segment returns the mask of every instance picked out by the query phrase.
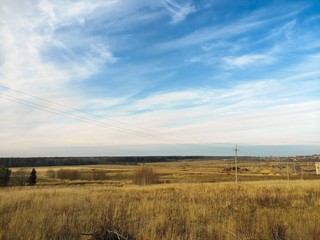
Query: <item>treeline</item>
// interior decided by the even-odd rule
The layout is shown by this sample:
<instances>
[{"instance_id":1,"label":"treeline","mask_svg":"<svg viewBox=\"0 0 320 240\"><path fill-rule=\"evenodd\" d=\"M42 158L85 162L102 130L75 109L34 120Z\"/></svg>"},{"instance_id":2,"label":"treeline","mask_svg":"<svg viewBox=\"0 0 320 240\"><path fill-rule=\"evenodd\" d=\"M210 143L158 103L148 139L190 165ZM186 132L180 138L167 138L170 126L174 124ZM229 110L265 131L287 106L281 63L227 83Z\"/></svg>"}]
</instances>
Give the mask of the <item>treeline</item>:
<instances>
[{"instance_id":1,"label":"treeline","mask_svg":"<svg viewBox=\"0 0 320 240\"><path fill-rule=\"evenodd\" d=\"M48 166L59 166L82 165L110 164L129 165L135 165L139 163L164 162L180 161L185 159L192 160L203 160L207 159L214 160L229 159L233 157L225 157L217 156L213 157L201 156L125 156L123 157L37 157L15 158L0 158L0 166L5 167L25 167Z\"/></svg>"}]
</instances>

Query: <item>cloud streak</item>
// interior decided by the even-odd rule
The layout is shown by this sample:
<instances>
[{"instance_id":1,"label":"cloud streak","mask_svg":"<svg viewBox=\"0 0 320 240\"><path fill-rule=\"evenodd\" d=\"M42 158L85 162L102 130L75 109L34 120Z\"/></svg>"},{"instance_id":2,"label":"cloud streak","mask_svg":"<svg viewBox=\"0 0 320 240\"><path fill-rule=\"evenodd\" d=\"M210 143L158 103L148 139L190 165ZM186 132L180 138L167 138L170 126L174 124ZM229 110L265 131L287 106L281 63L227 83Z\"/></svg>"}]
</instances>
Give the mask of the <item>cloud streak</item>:
<instances>
[{"instance_id":1,"label":"cloud streak","mask_svg":"<svg viewBox=\"0 0 320 240\"><path fill-rule=\"evenodd\" d=\"M232 67L243 67L248 65L264 63L262 64L269 64L275 61L268 55L254 54L250 54L252 55L245 55L238 57L228 57L224 58L224 62L228 65Z\"/></svg>"},{"instance_id":2,"label":"cloud streak","mask_svg":"<svg viewBox=\"0 0 320 240\"><path fill-rule=\"evenodd\" d=\"M208 5L200 2L171 0L155 1L139 0L132 2L121 0L105 1L61 1L7 2L0 7L0 83L13 89L0 87L0 122L1 126L0 136L1 144L0 154L13 151L17 148L55 148L87 146L98 147L129 145L134 146L185 143L236 143L273 145L278 144L320 144L318 138L320 133L319 84L319 40L317 14L307 15L313 10L311 4L289 2L278 5L264 3L249 10L240 4L235 6L241 13L235 12L224 3ZM28 108L26 103L35 104L38 108ZM53 114L42 109L56 111L63 114ZM89 119L88 123L74 118ZM13 102L17 98L25 104ZM172 137L174 141L166 141Z\"/></svg>"},{"instance_id":3,"label":"cloud streak","mask_svg":"<svg viewBox=\"0 0 320 240\"><path fill-rule=\"evenodd\" d=\"M1 73L2 82L18 88L29 89L27 86L32 86L37 85L43 92L44 88L51 89L56 86L75 79L85 79L99 71L99 67L106 62L114 63L116 60L107 45L98 40L91 39L89 46L81 58L74 56L73 43L77 43L79 47L88 46L88 38L84 35L80 35L77 40L72 38L67 43L61 39L57 38L56 31L60 28L72 24L77 24L79 15L93 11L84 6L79 4L70 11L65 10L64 6L54 6L48 2L43 2L37 6L32 6L25 2L19 5L14 2L10 2L1 11L3 25L0 31L1 39L1 45L0 50L5 60L1 66L0 75ZM48 46L58 53L58 57L67 59L61 64L57 63L52 56L48 56ZM20 18L13 18L9 15L14 11Z\"/></svg>"},{"instance_id":4,"label":"cloud streak","mask_svg":"<svg viewBox=\"0 0 320 240\"><path fill-rule=\"evenodd\" d=\"M273 7L268 8L261 11L261 10L254 12L249 15L233 21L224 25L212 27L203 28L195 31L181 38L176 39L160 44L159 47L161 49L168 49L179 48L196 45L204 43L221 39L225 39L244 34L244 33L252 31L256 31L278 21L286 19L296 15L307 6L300 6L300 10L296 10L299 8L288 8L289 12L285 13L280 11ZM272 12L273 16L270 16L270 12Z\"/></svg>"},{"instance_id":5,"label":"cloud streak","mask_svg":"<svg viewBox=\"0 0 320 240\"><path fill-rule=\"evenodd\" d=\"M187 2L183 1L183 3L178 3L177 1L171 0L162 0L162 2L164 6L168 11L171 15L172 19L172 23L178 23L184 20L190 14L196 11L194 6L193 6L191 2Z\"/></svg>"}]
</instances>

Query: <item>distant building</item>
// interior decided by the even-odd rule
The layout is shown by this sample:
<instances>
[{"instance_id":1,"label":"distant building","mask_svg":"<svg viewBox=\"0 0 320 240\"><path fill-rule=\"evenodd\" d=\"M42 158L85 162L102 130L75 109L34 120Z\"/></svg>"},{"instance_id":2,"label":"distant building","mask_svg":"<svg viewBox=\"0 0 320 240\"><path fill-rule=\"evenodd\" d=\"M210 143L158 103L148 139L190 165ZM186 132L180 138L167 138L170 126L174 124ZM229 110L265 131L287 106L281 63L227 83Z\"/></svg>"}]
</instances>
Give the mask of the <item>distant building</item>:
<instances>
[{"instance_id":1,"label":"distant building","mask_svg":"<svg viewBox=\"0 0 320 240\"><path fill-rule=\"evenodd\" d=\"M316 170L316 174L320 175L320 162L316 162L318 163L315 163Z\"/></svg>"}]
</instances>

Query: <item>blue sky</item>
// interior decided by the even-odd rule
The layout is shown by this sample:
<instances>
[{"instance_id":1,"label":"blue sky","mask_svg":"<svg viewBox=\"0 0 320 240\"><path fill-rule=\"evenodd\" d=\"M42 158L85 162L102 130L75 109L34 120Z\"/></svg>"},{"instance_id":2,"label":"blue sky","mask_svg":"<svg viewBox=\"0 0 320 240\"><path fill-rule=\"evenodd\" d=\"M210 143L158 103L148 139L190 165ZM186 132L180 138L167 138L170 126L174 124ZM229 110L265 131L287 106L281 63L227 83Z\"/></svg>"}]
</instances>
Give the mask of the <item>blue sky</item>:
<instances>
[{"instance_id":1,"label":"blue sky","mask_svg":"<svg viewBox=\"0 0 320 240\"><path fill-rule=\"evenodd\" d=\"M162 0L53 1L18 1L0 0L0 141L0 156L121 155L232 155L232 147L235 143L246 147L245 155L283 155L320 153L320 4L319 0L299 1L250 1L212 0L194 1Z\"/></svg>"}]
</instances>

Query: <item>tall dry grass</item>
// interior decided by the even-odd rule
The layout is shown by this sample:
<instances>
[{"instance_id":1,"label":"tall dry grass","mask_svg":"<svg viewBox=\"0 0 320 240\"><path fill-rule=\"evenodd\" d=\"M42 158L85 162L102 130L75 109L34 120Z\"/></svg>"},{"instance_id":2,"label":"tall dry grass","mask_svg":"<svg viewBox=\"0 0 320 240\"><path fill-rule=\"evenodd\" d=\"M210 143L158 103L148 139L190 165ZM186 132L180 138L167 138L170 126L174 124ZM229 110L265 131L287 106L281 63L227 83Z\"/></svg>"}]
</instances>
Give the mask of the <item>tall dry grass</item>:
<instances>
[{"instance_id":1,"label":"tall dry grass","mask_svg":"<svg viewBox=\"0 0 320 240\"><path fill-rule=\"evenodd\" d=\"M87 239L89 235L82 235L82 233L93 233L110 226L119 232L125 232L137 239L153 240L166 239L220 239L224 240L239 239L301 239L320 240L320 194L319 181L279 181L271 182L242 183L237 185L231 183L209 184L168 184L147 186L107 187L100 185L68 186L13 187L0 189L0 239Z\"/></svg>"},{"instance_id":2,"label":"tall dry grass","mask_svg":"<svg viewBox=\"0 0 320 240\"><path fill-rule=\"evenodd\" d=\"M159 181L157 173L154 172L153 168L144 166L135 170L133 179L133 183L139 185L148 185L157 183Z\"/></svg>"}]
</instances>

